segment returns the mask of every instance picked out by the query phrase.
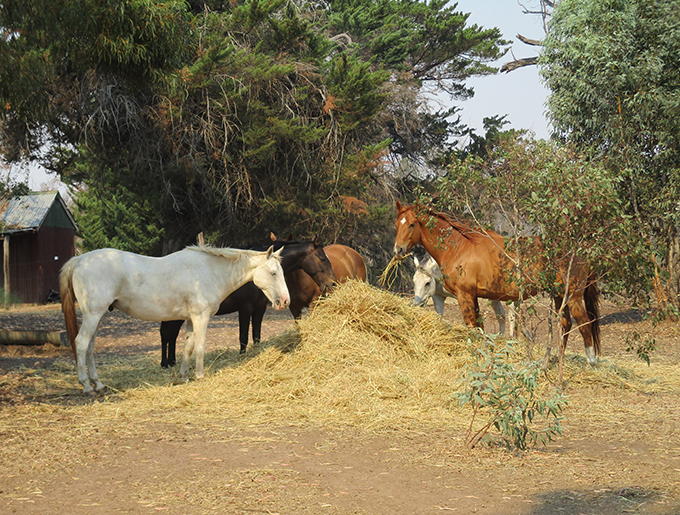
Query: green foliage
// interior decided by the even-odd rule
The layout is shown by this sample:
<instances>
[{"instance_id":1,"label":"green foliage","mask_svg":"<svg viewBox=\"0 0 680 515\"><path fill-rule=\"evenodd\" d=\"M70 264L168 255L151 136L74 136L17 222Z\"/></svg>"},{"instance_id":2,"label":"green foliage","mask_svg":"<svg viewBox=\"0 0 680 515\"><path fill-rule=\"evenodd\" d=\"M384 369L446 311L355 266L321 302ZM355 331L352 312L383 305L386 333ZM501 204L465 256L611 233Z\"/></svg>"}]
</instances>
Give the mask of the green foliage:
<instances>
[{"instance_id":1,"label":"green foliage","mask_svg":"<svg viewBox=\"0 0 680 515\"><path fill-rule=\"evenodd\" d=\"M4 309L8 309L12 306L24 303L16 294L12 293L6 294L5 288L0 288L0 304Z\"/></svg>"},{"instance_id":2,"label":"green foliage","mask_svg":"<svg viewBox=\"0 0 680 515\"><path fill-rule=\"evenodd\" d=\"M498 228L507 238L511 256L518 264L523 260L537 260L544 263L544 273L537 280L541 291L552 291L557 267L575 255L589 263L600 281L607 282L608 289L643 294L650 288L651 269L646 242L637 230L633 219L627 214L619 193L621 179L600 162L594 161L559 144L513 135L489 150L486 161L474 156L452 163L447 174L438 184L436 205L442 210L470 214L479 225ZM532 239L519 240L519 236L538 235L543 245L538 256Z\"/></svg>"},{"instance_id":3,"label":"green foliage","mask_svg":"<svg viewBox=\"0 0 680 515\"><path fill-rule=\"evenodd\" d=\"M647 335L641 335L638 331L634 331L631 333L626 335L626 352L635 352L638 358L646 362L649 367L650 365L650 358L651 354L656 348L656 343L655 339L651 338Z\"/></svg>"},{"instance_id":4,"label":"green foliage","mask_svg":"<svg viewBox=\"0 0 680 515\"><path fill-rule=\"evenodd\" d=\"M499 342L491 335L482 335L482 342L475 342L474 362L466 367L464 382L464 390L456 395L461 406L469 405L473 413L467 436L469 446L474 447L487 433L491 427L495 427L508 448L523 450L540 442L545 445L556 436L562 434L561 420L560 416L567 403L566 397L557 391L549 396L541 394L539 381L540 365L535 362L520 365L511 362L511 358L516 358L516 352L511 342ZM481 428L474 430L475 419L483 418ZM542 427L537 427L540 419L544 420Z\"/></svg>"},{"instance_id":5,"label":"green foliage","mask_svg":"<svg viewBox=\"0 0 680 515\"><path fill-rule=\"evenodd\" d=\"M620 177L618 192L628 213L636 218L638 231L648 237L652 252L657 252L666 266L668 282L677 295L680 290L680 256L672 249L678 245L680 221L680 136L680 98L677 93L680 87L680 6L676 0L627 0L615 2L603 2L595 0L562 0L557 4L550 21L548 36L540 59L541 73L552 92L548 104L550 117L558 137L578 145L579 150L598 160Z\"/></svg>"},{"instance_id":6,"label":"green foliage","mask_svg":"<svg viewBox=\"0 0 680 515\"><path fill-rule=\"evenodd\" d=\"M145 255L161 256L161 239L164 230L158 227L158 220L149 201L125 189L122 188L110 196L104 197L94 191L81 192L75 199L74 216L82 234L80 246L83 252L109 247Z\"/></svg>"},{"instance_id":7,"label":"green foliage","mask_svg":"<svg viewBox=\"0 0 680 515\"><path fill-rule=\"evenodd\" d=\"M351 243L363 249L372 249L368 222L385 229L390 219L382 205L391 205L393 164L401 159L424 163L441 151L450 133L449 113L431 113L423 94L425 82L436 83L458 97L471 94L464 84L467 77L495 72L488 64L501 55L505 45L498 30L467 25L467 16L441 0L431 2L402 0L318 2L251 0L232 2L186 2L178 0L97 0L20 2L11 0L0 11L0 24L15 36L0 41L0 76L2 150L9 159L34 158L75 186L85 185L80 211L90 231L103 231L100 237L88 236L97 245L129 246L138 238L146 249L157 248L157 236L163 253L178 249L202 231L219 243L236 245L260 239L271 230L309 236L320 230L325 241ZM124 227L119 232L133 235L133 212L139 211L140 233L127 241L108 220L117 220Z\"/></svg>"}]
</instances>

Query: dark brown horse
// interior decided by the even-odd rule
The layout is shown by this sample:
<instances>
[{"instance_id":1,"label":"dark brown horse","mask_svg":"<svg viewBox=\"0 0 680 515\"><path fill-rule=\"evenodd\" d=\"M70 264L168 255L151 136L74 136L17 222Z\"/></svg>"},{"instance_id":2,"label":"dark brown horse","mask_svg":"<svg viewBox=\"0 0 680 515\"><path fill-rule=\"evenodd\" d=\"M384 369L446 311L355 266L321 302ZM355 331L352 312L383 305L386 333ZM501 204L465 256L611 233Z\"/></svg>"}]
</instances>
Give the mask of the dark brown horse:
<instances>
[{"instance_id":1,"label":"dark brown horse","mask_svg":"<svg viewBox=\"0 0 680 515\"><path fill-rule=\"evenodd\" d=\"M397 201L396 236L393 254L398 257L405 256L414 245L421 244L441 267L445 288L456 296L466 324L473 327L481 327L478 297L504 301L519 299L520 293L516 278L512 273L516 268L513 261L506 251L504 238L493 231L473 228L444 214L412 206L403 206ZM583 260L572 256L567 263L559 263L557 282L566 293L567 302L561 314L563 336L562 347L566 347L569 332L572 326L571 315L575 319L584 341L586 355L591 364L596 362L595 356L600 354L599 335L599 294L594 275ZM544 267L545 262L537 259L525 266L524 279L528 286L523 294L524 298L537 294L536 279ZM556 307L561 309L563 298L558 296L554 298ZM534 249L540 251L541 245L538 239L533 240Z\"/></svg>"},{"instance_id":2,"label":"dark brown horse","mask_svg":"<svg viewBox=\"0 0 680 515\"><path fill-rule=\"evenodd\" d=\"M350 247L338 244L334 244L323 248L330 262L338 282L350 279L366 280L366 267L363 259L360 254ZM308 307L321 295L321 291L315 282L302 270L298 270L286 276L291 300L290 307L291 312L296 319L301 316L303 308Z\"/></svg>"},{"instance_id":3,"label":"dark brown horse","mask_svg":"<svg viewBox=\"0 0 680 515\"><path fill-rule=\"evenodd\" d=\"M331 263L327 257L317 237L315 240L302 242L287 240L273 240L274 249L283 248L281 255L281 263L288 284L295 283L290 274L301 271L317 289L326 291L336 285L336 280ZM262 321L268 304L268 300L264 293L250 281L230 295L220 304L217 315L239 312L239 331L240 353L244 354L247 348L249 327L252 319L252 335L255 342L260 341ZM175 365L176 341L184 321L180 320L161 322L160 330L162 347L162 355L161 366L165 368ZM268 248L272 243L262 247Z\"/></svg>"}]
</instances>

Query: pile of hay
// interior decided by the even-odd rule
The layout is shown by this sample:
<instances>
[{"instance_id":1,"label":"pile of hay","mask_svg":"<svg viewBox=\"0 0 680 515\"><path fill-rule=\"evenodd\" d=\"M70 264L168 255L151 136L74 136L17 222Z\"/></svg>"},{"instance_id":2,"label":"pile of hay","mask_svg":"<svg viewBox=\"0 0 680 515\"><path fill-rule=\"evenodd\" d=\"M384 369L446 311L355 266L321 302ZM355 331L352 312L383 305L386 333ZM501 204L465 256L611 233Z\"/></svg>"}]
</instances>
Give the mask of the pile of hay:
<instances>
[{"instance_id":1,"label":"pile of hay","mask_svg":"<svg viewBox=\"0 0 680 515\"><path fill-rule=\"evenodd\" d=\"M410 305L406 299L359 282L351 281L344 284L329 297L318 302L310 314L299 322L298 328L253 348L244 362L228 364L200 381L137 390L126 393L126 412L131 415L137 405L168 421L179 421L188 416L226 419L243 424L306 424L357 427L368 431L456 425L457 403L455 399L461 369L468 358L468 330L461 326L451 326L435 313Z\"/></svg>"},{"instance_id":2,"label":"pile of hay","mask_svg":"<svg viewBox=\"0 0 680 515\"><path fill-rule=\"evenodd\" d=\"M120 364L116 380L104 379L116 394L110 400L87 407L93 417L119 424L127 417L131 422L142 420L183 424L189 423L218 428L240 428L263 425L350 428L365 432L404 431L429 431L444 428L464 433L470 421L469 407L459 408L457 399L465 366L475 361L474 346L481 342L470 343L470 333L466 327L450 324L432 311L412 306L407 299L360 282L351 281L342 285L329 297L319 301L309 315L301 320L294 329L250 349L245 359L232 350L206 355L207 375L203 380L185 382L158 369L157 356ZM642 391L665 388L664 383L656 384L625 368L604 363L592 368L578 355L565 361L565 380L577 390L568 389L569 398L579 397L579 391L592 385ZM552 392L555 370L552 366L542 378L539 390L543 393ZM510 361L520 365L527 358L522 346L517 345ZM114 362L105 365L110 374L117 370Z\"/></svg>"}]
</instances>

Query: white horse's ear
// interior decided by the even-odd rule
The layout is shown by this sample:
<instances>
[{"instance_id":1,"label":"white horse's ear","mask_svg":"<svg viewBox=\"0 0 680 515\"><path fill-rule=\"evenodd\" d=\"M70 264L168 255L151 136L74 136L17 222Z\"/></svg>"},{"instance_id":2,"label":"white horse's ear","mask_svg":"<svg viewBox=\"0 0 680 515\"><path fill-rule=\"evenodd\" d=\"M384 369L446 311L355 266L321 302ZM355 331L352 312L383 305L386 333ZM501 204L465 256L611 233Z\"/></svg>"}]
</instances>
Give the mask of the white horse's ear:
<instances>
[{"instance_id":1,"label":"white horse's ear","mask_svg":"<svg viewBox=\"0 0 680 515\"><path fill-rule=\"evenodd\" d=\"M278 257L280 257L284 248L282 245L276 252L273 252L273 256ZM269 249L273 249L273 245L272 247Z\"/></svg>"},{"instance_id":2,"label":"white horse's ear","mask_svg":"<svg viewBox=\"0 0 680 515\"><path fill-rule=\"evenodd\" d=\"M416 256L414 255L413 257L414 263L417 269L419 266L419 262Z\"/></svg>"},{"instance_id":3,"label":"white horse's ear","mask_svg":"<svg viewBox=\"0 0 680 515\"><path fill-rule=\"evenodd\" d=\"M273 246L270 246L266 252L266 258L268 259L272 256L273 252Z\"/></svg>"}]
</instances>

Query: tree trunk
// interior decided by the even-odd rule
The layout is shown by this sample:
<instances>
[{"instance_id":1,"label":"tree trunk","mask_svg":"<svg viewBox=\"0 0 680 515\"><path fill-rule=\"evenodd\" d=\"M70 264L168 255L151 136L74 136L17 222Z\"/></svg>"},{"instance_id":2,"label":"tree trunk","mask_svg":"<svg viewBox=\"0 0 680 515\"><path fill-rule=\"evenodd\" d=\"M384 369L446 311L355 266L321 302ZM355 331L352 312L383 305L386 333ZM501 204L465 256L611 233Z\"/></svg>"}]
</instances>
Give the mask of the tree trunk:
<instances>
[{"instance_id":1,"label":"tree trunk","mask_svg":"<svg viewBox=\"0 0 680 515\"><path fill-rule=\"evenodd\" d=\"M677 305L680 300L679 296L680 294L680 234L676 227L676 229L670 237L669 245L669 249L667 265L667 270L669 279L667 285L667 294L671 303Z\"/></svg>"},{"instance_id":2,"label":"tree trunk","mask_svg":"<svg viewBox=\"0 0 680 515\"><path fill-rule=\"evenodd\" d=\"M0 344L13 345L40 345L45 343L49 343L56 346L69 345L68 338L65 331L44 331L0 330Z\"/></svg>"}]
</instances>

